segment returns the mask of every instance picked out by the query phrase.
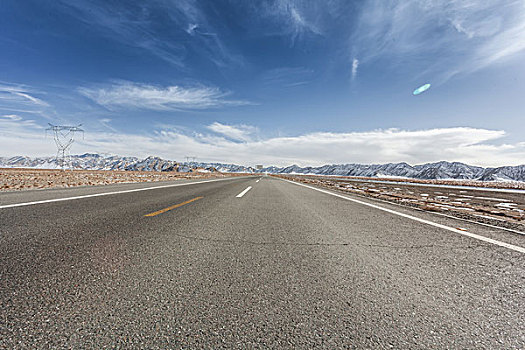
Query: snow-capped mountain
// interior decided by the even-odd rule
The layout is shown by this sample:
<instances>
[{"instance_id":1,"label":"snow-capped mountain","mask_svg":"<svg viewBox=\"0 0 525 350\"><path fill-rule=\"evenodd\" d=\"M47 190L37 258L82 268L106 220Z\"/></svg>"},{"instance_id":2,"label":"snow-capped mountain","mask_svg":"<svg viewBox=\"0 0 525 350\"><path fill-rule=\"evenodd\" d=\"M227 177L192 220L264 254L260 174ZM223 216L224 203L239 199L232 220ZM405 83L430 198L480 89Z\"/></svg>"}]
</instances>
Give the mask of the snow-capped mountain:
<instances>
[{"instance_id":1,"label":"snow-capped mountain","mask_svg":"<svg viewBox=\"0 0 525 350\"><path fill-rule=\"evenodd\" d=\"M496 168L487 168L479 178L479 180L486 181L525 181L525 165L521 165L519 166L507 166Z\"/></svg>"},{"instance_id":2,"label":"snow-capped mountain","mask_svg":"<svg viewBox=\"0 0 525 350\"><path fill-rule=\"evenodd\" d=\"M182 163L151 156L143 159L132 157L106 156L94 153L88 153L80 155L71 155L71 168L75 169L92 170L117 170L140 171L170 171L181 172L200 171L239 172L250 173L255 172L253 168L231 164L213 163L200 163L196 162ZM55 157L43 157L33 158L22 156L14 157L0 157L0 167L9 168L27 168L56 169L60 167Z\"/></svg>"},{"instance_id":3,"label":"snow-capped mountain","mask_svg":"<svg viewBox=\"0 0 525 350\"><path fill-rule=\"evenodd\" d=\"M441 161L440 162L413 166L419 173L417 174L418 178L425 179L435 179L437 178L442 179L446 178L455 179L476 179L483 175L485 169L481 167L472 166L457 162L450 162Z\"/></svg>"},{"instance_id":4,"label":"snow-capped mountain","mask_svg":"<svg viewBox=\"0 0 525 350\"><path fill-rule=\"evenodd\" d=\"M430 163L413 166L406 163L396 163L365 165L361 164L326 165L319 167L301 167L294 165L282 168L269 167L262 170L270 173L281 174L304 174L327 175L352 176L371 177L399 177L423 179L461 179L491 181L525 181L525 165L513 166L507 166L495 168L484 168L476 166L471 166L463 163L442 161L435 163Z\"/></svg>"},{"instance_id":5,"label":"snow-capped mountain","mask_svg":"<svg viewBox=\"0 0 525 350\"><path fill-rule=\"evenodd\" d=\"M399 177L423 179L461 179L491 181L525 181L525 165L500 167L496 168L485 168L473 166L458 162L449 162L443 161L412 166L406 163L394 163L366 165L362 164L346 164L326 165L318 167L302 167L295 165L284 167L269 166L261 170L256 170L251 167L233 164L196 162L182 163L151 156L144 159L133 157L107 156L94 153L71 156L71 164L74 169L97 170L163 171L187 172L192 171L235 173L260 173L265 172L275 174L305 174L351 176L372 177ZM0 167L9 168L30 168L53 169L60 168L55 157L47 157L33 158L22 156L14 157L0 157Z\"/></svg>"}]
</instances>

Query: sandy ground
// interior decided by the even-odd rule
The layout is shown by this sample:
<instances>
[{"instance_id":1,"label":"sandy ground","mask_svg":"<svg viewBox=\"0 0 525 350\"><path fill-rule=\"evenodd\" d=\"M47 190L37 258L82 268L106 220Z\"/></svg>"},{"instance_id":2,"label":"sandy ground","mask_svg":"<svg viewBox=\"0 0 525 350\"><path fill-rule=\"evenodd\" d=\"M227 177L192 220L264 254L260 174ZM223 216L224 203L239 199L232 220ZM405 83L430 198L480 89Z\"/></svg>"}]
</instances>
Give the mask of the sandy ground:
<instances>
[{"instance_id":1,"label":"sandy ground","mask_svg":"<svg viewBox=\"0 0 525 350\"><path fill-rule=\"evenodd\" d=\"M145 182L165 181L181 179L212 178L231 176L236 174L208 173L199 173L201 172L190 173L139 171L101 171L79 170L70 171L54 170L28 169L0 169L0 191L14 191L21 190L83 186L102 185L118 183Z\"/></svg>"},{"instance_id":2,"label":"sandy ground","mask_svg":"<svg viewBox=\"0 0 525 350\"><path fill-rule=\"evenodd\" d=\"M525 233L525 193L520 186L515 186L516 193L507 190L512 188L511 184L486 182L479 186L480 182L470 182L470 187L463 181L431 181L425 182L421 180L412 182L406 181L383 181L389 179L351 178L347 177L343 178L312 176L280 176L293 180L299 181L345 192L349 192L363 196L375 198L428 211L432 211L494 225L514 229Z\"/></svg>"}]
</instances>

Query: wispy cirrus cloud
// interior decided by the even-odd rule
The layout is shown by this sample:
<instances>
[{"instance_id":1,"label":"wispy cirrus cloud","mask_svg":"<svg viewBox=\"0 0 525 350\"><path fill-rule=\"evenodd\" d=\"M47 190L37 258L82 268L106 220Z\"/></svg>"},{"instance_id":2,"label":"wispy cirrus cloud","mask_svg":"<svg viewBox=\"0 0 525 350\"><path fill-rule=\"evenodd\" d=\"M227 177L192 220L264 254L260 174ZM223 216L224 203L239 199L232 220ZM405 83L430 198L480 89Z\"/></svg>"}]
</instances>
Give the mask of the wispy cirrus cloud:
<instances>
[{"instance_id":1,"label":"wispy cirrus cloud","mask_svg":"<svg viewBox=\"0 0 525 350\"><path fill-rule=\"evenodd\" d=\"M102 119L98 119L98 122L105 128L115 133L119 133L118 132L113 126L111 126L112 119L108 118L100 118Z\"/></svg>"},{"instance_id":2,"label":"wispy cirrus cloud","mask_svg":"<svg viewBox=\"0 0 525 350\"><path fill-rule=\"evenodd\" d=\"M118 82L105 87L95 88L80 88L79 92L99 104L108 108L126 108L158 110L197 109L202 109L215 108L227 106L238 106L250 104L249 102L245 101L226 99L231 93L222 91L215 87L200 86L196 87L169 86L163 87L152 85L127 82Z\"/></svg>"},{"instance_id":3,"label":"wispy cirrus cloud","mask_svg":"<svg viewBox=\"0 0 525 350\"><path fill-rule=\"evenodd\" d=\"M24 118L21 116L14 114L8 115L0 115L0 135L6 135L12 133L17 134L26 129L35 129L40 131L44 128L31 119ZM11 144L11 149L13 146Z\"/></svg>"},{"instance_id":4,"label":"wispy cirrus cloud","mask_svg":"<svg viewBox=\"0 0 525 350\"><path fill-rule=\"evenodd\" d=\"M5 121L21 121L22 119L23 118L17 115L12 114L10 115L0 115L0 120Z\"/></svg>"},{"instance_id":5,"label":"wispy cirrus cloud","mask_svg":"<svg viewBox=\"0 0 525 350\"><path fill-rule=\"evenodd\" d=\"M313 77L314 71L310 69L303 67L281 67L267 70L262 73L262 81L265 85L286 87L290 87L307 84Z\"/></svg>"},{"instance_id":6,"label":"wispy cirrus cloud","mask_svg":"<svg viewBox=\"0 0 525 350\"><path fill-rule=\"evenodd\" d=\"M32 95L33 93L30 88L22 85L6 84L0 84L0 108L4 105L11 106L15 105L20 106L28 106L49 107L48 103Z\"/></svg>"},{"instance_id":7,"label":"wispy cirrus cloud","mask_svg":"<svg viewBox=\"0 0 525 350\"><path fill-rule=\"evenodd\" d=\"M280 1L279 5L281 11L288 15L289 21L293 30L295 35L297 35L304 31L308 31L317 34L321 34L320 30L313 24L305 19L305 17L301 14L299 10L293 3L286 1Z\"/></svg>"},{"instance_id":8,"label":"wispy cirrus cloud","mask_svg":"<svg viewBox=\"0 0 525 350\"><path fill-rule=\"evenodd\" d=\"M44 95L44 93L32 87L25 85L0 82L0 115L4 122L9 121L13 123L17 122L20 127L20 122L23 118L22 117L30 116L39 118L52 119L51 116L55 114L53 107L39 96Z\"/></svg>"},{"instance_id":9,"label":"wispy cirrus cloud","mask_svg":"<svg viewBox=\"0 0 525 350\"><path fill-rule=\"evenodd\" d=\"M128 6L121 6L121 4L110 2L89 1L74 2L61 0L54 4L60 10L73 17L86 25L90 30L95 31L124 45L141 49L150 53L167 62L171 63L180 67L184 66L183 62L186 51L183 45L176 40L168 40L155 30L151 16L150 6L155 4L154 2L150 3L134 4L128 2Z\"/></svg>"},{"instance_id":10,"label":"wispy cirrus cloud","mask_svg":"<svg viewBox=\"0 0 525 350\"><path fill-rule=\"evenodd\" d=\"M307 34L322 35L322 31L315 22L313 15L323 8L323 4L317 4L311 1L293 0L272 0L274 1L262 2L256 7L257 15L261 14L274 20L280 28L282 34L290 37L293 45L297 39L301 38Z\"/></svg>"},{"instance_id":11,"label":"wispy cirrus cloud","mask_svg":"<svg viewBox=\"0 0 525 350\"><path fill-rule=\"evenodd\" d=\"M468 0L449 1L445 0L426 1L420 0L397 0L391 1L369 0L362 5L358 19L356 29L353 33L351 43L353 55L359 55L362 64L380 58L386 58L397 64L416 64L423 71L436 73L440 71L443 81L458 73L472 72L512 57L518 53L525 51L525 4L519 0L488 0L484 1Z\"/></svg>"},{"instance_id":12,"label":"wispy cirrus cloud","mask_svg":"<svg viewBox=\"0 0 525 350\"><path fill-rule=\"evenodd\" d=\"M127 2L87 1L75 2L60 0L55 4L60 10L82 22L91 30L95 31L124 45L141 49L165 61L182 68L186 68L188 58L195 54L201 55L204 59L208 59L219 66L226 66L230 64L239 65L243 63L242 57L237 53L233 53L223 42L213 29L207 16L198 2L190 0L167 1L157 0L133 3ZM194 40L187 40L189 34ZM163 23L158 23L160 17Z\"/></svg>"}]
</instances>

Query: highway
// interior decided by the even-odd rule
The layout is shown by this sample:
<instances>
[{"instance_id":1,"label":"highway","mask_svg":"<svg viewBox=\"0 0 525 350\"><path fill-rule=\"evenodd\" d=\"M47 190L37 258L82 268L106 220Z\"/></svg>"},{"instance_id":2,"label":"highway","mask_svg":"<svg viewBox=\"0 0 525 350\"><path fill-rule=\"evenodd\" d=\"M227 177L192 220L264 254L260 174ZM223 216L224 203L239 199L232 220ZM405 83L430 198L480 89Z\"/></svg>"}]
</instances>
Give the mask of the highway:
<instances>
[{"instance_id":1,"label":"highway","mask_svg":"<svg viewBox=\"0 0 525 350\"><path fill-rule=\"evenodd\" d=\"M248 176L214 180L181 180L168 183L147 183L3 193L0 197L0 348L161 348L356 348L389 349L452 348L525 349L525 237L519 234L368 199L310 187L267 176Z\"/></svg>"}]
</instances>

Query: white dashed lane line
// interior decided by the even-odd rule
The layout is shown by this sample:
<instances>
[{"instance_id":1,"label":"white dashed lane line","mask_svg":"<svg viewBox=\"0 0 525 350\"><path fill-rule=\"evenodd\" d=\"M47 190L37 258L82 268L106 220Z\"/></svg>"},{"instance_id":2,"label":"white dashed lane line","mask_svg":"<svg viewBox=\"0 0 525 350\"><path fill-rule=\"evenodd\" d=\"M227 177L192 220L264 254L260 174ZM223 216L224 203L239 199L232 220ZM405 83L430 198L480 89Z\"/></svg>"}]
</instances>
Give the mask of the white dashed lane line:
<instances>
[{"instance_id":1,"label":"white dashed lane line","mask_svg":"<svg viewBox=\"0 0 525 350\"><path fill-rule=\"evenodd\" d=\"M248 187L236 196L238 198L240 198L243 197L251 188L252 190L252 186L250 186Z\"/></svg>"}]
</instances>

